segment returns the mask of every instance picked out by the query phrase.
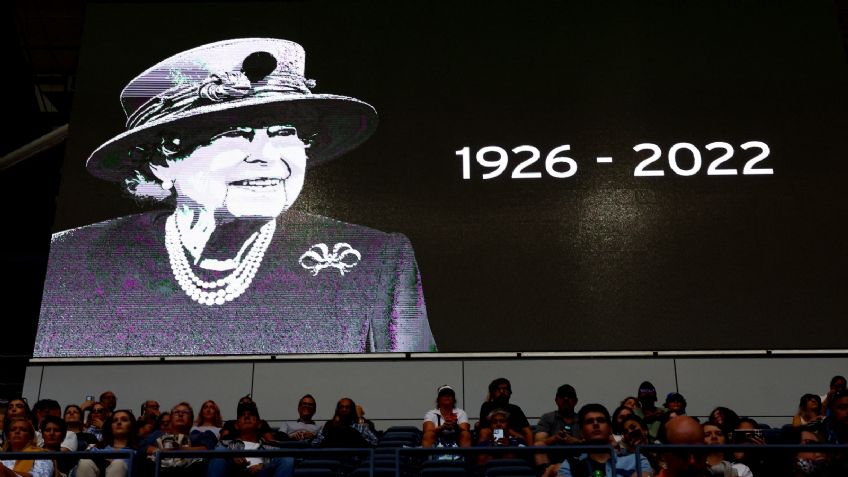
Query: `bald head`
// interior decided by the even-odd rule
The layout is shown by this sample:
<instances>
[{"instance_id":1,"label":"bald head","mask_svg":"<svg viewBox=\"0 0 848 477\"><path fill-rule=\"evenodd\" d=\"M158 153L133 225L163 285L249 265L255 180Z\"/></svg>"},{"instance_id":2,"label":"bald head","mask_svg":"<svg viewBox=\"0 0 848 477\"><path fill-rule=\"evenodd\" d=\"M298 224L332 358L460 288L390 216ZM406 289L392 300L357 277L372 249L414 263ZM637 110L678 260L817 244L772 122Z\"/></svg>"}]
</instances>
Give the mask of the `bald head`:
<instances>
[{"instance_id":1,"label":"bald head","mask_svg":"<svg viewBox=\"0 0 848 477\"><path fill-rule=\"evenodd\" d=\"M666 435L668 444L676 444L680 445L689 444L704 444L704 434L701 426L698 421L688 416L678 416L669 420L666 424Z\"/></svg>"}]
</instances>

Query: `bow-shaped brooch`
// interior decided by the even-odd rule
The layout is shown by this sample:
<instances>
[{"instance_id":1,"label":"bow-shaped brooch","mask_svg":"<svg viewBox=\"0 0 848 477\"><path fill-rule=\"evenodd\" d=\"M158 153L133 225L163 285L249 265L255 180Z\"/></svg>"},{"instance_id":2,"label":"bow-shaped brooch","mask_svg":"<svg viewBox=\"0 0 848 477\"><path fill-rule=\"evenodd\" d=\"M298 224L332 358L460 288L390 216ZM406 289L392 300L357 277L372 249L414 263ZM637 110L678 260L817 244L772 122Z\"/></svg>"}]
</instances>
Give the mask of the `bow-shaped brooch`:
<instances>
[{"instance_id":1,"label":"bow-shaped brooch","mask_svg":"<svg viewBox=\"0 0 848 477\"><path fill-rule=\"evenodd\" d=\"M331 252L325 243L319 243L314 245L299 258L299 262L303 268L310 270L312 275L315 276L322 270L329 267L338 269L342 276L356 266L361 259L361 254L348 243L336 243Z\"/></svg>"}]
</instances>

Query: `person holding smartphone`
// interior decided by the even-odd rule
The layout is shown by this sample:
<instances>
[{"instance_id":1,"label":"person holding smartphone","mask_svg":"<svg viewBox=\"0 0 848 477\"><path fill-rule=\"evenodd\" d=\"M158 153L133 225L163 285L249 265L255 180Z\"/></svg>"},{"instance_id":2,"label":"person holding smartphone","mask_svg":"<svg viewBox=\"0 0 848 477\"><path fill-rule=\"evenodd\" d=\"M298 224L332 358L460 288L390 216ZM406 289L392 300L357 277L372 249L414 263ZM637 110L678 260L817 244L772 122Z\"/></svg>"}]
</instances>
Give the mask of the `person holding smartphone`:
<instances>
[{"instance_id":1,"label":"person holding smartphone","mask_svg":"<svg viewBox=\"0 0 848 477\"><path fill-rule=\"evenodd\" d=\"M542 415L536 427L536 432L534 436L534 446L558 446L579 444L582 439L575 409L578 399L575 388L568 384L563 384L557 388L554 401L558 409ZM548 452L536 454L536 466L546 466L551 462L560 462L565 459L565 454L561 452Z\"/></svg>"},{"instance_id":2,"label":"person holding smartphone","mask_svg":"<svg viewBox=\"0 0 848 477\"><path fill-rule=\"evenodd\" d=\"M429 448L437 444L453 447L470 447L472 442L470 426L466 412L456 407L456 398L454 389L448 385L442 385L437 390L436 408L427 412L424 417L423 428L422 447Z\"/></svg>"}]
</instances>

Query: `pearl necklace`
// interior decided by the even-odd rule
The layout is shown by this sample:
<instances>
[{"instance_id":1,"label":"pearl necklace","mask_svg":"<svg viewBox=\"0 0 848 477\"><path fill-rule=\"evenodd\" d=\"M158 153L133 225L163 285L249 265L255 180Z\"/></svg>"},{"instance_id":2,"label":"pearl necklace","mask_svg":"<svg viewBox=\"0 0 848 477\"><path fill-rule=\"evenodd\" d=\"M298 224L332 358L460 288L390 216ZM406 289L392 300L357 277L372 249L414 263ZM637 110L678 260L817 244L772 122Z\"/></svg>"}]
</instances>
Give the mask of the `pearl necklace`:
<instances>
[{"instance_id":1,"label":"pearl necklace","mask_svg":"<svg viewBox=\"0 0 848 477\"><path fill-rule=\"evenodd\" d=\"M250 250L232 273L225 277L214 281L204 281L195 275L186 256L182 238L176 222L175 216L171 215L166 222L165 244L167 249L174 278L186 294L197 303L208 305L220 305L233 300L242 294L249 286L256 274L276 228L276 220L271 220L262 226Z\"/></svg>"}]
</instances>

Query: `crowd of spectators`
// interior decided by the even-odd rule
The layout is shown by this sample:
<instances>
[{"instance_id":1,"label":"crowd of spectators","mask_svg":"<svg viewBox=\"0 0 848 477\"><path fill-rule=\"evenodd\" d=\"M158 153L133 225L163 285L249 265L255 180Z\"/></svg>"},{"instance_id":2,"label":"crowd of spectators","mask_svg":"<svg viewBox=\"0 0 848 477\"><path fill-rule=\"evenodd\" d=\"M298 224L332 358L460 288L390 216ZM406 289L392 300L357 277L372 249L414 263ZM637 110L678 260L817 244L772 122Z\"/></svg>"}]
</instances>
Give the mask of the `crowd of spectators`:
<instances>
[{"instance_id":1,"label":"crowd of spectators","mask_svg":"<svg viewBox=\"0 0 848 477\"><path fill-rule=\"evenodd\" d=\"M687 476L757 477L848 476L848 452L816 447L807 452L802 446L821 444L848 445L848 395L845 377L835 375L825 395L803 394L792 422L774 430L721 405L701 420L687 415L687 400L677 392L669 393L660 406L656 388L649 382L642 382L636 396L626 396L612 413L601 404L591 403L579 407L577 389L565 383L555 390L555 409L542 415L533 426L519 405L511 401L512 387L505 377L491 382L477 422L472 424L464 410L458 408L455 391L447 384L436 389L435 408L426 411L415 442L423 448L479 448L479 452L448 457L481 467L492 459L524 459L537 476L629 476L638 474L664 477ZM130 469L134 475L152 475L152 458L158 451L231 449L236 450L274 449L295 443L304 448L370 448L380 444L381 433L353 400L345 396L336 403L333 417L325 422L314 421L317 404L313 395L305 394L297 404L298 419L275 428L260 417L258 406L248 394L237 402L235 420L224 422L219 405L210 399L202 403L197 414L189 402L181 402L164 412L153 398L142 403L137 417L132 410L118 407L116 394L107 390L98 398L61 408L56 400L42 399L31 407L23 397L0 402L3 452L81 452L53 459L0 459L0 477L125 477ZM193 477L288 477L295 474L295 460L290 457L224 457L204 458L162 457L163 472ZM124 458L103 458L98 453L134 450ZM636 455L639 445L677 445L657 448ZM599 446L594 449L584 448L569 450L569 446ZM777 447L773 444L796 444L796 448ZM733 449L707 447L737 445ZM446 457L435 451L431 459ZM505 447L496 453L487 449Z\"/></svg>"}]
</instances>

